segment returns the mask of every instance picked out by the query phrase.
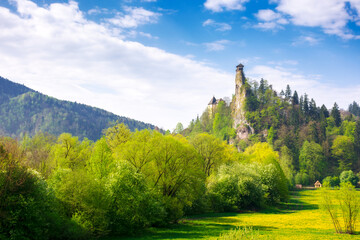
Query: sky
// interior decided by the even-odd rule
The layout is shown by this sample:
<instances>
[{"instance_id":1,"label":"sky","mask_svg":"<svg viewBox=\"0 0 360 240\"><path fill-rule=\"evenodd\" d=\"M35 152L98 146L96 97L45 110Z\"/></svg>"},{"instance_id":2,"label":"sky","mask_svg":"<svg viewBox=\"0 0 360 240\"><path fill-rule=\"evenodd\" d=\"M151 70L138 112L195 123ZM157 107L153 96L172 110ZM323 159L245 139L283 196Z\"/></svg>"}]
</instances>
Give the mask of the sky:
<instances>
[{"instance_id":1,"label":"sky","mask_svg":"<svg viewBox=\"0 0 360 240\"><path fill-rule=\"evenodd\" d=\"M286 88L287 84L301 95L306 93L320 105L324 104L330 109L336 101L345 110L354 100L360 103L360 0L147 0L31 0L0 0L0 76L60 99L74 101L101 108L117 114L156 125L164 129L173 130L179 121L186 127L197 115L201 115L212 97L231 97L235 90L235 66L241 62L244 66L245 76L252 80L266 79L277 92Z\"/></svg>"}]
</instances>

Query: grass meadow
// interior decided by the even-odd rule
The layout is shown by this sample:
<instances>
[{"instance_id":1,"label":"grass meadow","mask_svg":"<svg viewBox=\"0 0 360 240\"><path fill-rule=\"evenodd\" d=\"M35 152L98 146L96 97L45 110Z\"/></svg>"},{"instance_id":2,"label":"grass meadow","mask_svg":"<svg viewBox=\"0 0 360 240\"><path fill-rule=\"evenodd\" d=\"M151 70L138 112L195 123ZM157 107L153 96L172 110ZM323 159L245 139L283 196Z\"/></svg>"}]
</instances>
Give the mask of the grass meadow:
<instances>
[{"instance_id":1,"label":"grass meadow","mask_svg":"<svg viewBox=\"0 0 360 240\"><path fill-rule=\"evenodd\" d=\"M353 235L343 234L336 234L330 218L319 206L320 200L320 191L314 190L291 191L291 197L288 203L284 203L277 208L269 209L258 212L226 213L216 214L198 215L190 218L184 219L178 224L168 228L153 228L141 233L137 237L117 238L106 238L106 240L127 239L215 239L221 234L224 234L230 230L239 227L251 227L256 230L258 235L255 239L287 239L306 240L351 239L360 239L360 224L357 225L358 234Z\"/></svg>"}]
</instances>

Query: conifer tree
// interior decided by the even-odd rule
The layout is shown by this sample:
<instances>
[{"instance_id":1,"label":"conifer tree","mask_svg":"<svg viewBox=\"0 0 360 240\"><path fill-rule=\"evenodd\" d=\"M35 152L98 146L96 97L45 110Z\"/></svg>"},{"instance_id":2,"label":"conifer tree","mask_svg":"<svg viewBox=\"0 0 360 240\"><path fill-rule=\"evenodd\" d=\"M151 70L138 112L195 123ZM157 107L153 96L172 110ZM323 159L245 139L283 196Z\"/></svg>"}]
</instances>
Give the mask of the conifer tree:
<instances>
[{"instance_id":1,"label":"conifer tree","mask_svg":"<svg viewBox=\"0 0 360 240\"><path fill-rule=\"evenodd\" d=\"M321 106L320 113L320 115L321 119L325 119L329 117L330 115L328 110L324 104Z\"/></svg>"},{"instance_id":2,"label":"conifer tree","mask_svg":"<svg viewBox=\"0 0 360 240\"><path fill-rule=\"evenodd\" d=\"M341 124L341 117L340 113L339 108L336 102L335 102L331 112L331 116L333 117L335 121L335 124L338 128Z\"/></svg>"},{"instance_id":3,"label":"conifer tree","mask_svg":"<svg viewBox=\"0 0 360 240\"><path fill-rule=\"evenodd\" d=\"M285 97L288 101L291 97L292 93L289 85L287 85L285 93Z\"/></svg>"},{"instance_id":4,"label":"conifer tree","mask_svg":"<svg viewBox=\"0 0 360 240\"><path fill-rule=\"evenodd\" d=\"M308 116L309 112L309 103L308 96L305 92L304 96L303 109L304 114L307 116Z\"/></svg>"},{"instance_id":5,"label":"conifer tree","mask_svg":"<svg viewBox=\"0 0 360 240\"><path fill-rule=\"evenodd\" d=\"M284 98L285 94L283 90L281 90L280 93L280 97L283 98Z\"/></svg>"},{"instance_id":6,"label":"conifer tree","mask_svg":"<svg viewBox=\"0 0 360 240\"><path fill-rule=\"evenodd\" d=\"M299 103L299 99L297 91L295 89L292 99L292 104L294 105L298 105Z\"/></svg>"}]
</instances>

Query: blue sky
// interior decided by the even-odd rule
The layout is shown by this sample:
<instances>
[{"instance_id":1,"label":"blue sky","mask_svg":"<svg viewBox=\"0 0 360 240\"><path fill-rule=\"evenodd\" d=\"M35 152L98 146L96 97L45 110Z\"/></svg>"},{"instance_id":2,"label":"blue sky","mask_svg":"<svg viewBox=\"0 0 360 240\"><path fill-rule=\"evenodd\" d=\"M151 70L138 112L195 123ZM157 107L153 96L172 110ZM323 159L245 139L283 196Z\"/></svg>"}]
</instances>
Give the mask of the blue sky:
<instances>
[{"instance_id":1,"label":"blue sky","mask_svg":"<svg viewBox=\"0 0 360 240\"><path fill-rule=\"evenodd\" d=\"M360 102L360 0L257 0L124 0L120 1L84 0L79 1L41 0L0 0L0 75L16 82L22 83L46 94L62 99L80 102L105 109L117 114L152 123L171 131L179 121L187 126L191 119L202 113L211 97L230 97L234 92L235 66L240 62L245 65L245 75L252 79L266 78L278 92L288 84L301 94L306 93L319 104L326 104L329 109L335 101L344 109L354 100Z\"/></svg>"}]
</instances>

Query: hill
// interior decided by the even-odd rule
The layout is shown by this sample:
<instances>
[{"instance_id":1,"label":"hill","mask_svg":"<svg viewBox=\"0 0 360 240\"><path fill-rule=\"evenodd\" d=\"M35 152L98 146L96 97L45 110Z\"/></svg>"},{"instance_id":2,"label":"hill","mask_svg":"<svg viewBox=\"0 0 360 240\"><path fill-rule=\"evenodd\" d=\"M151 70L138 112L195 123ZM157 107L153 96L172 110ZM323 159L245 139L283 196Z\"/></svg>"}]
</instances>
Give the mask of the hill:
<instances>
[{"instance_id":1,"label":"hill","mask_svg":"<svg viewBox=\"0 0 360 240\"><path fill-rule=\"evenodd\" d=\"M100 139L103 129L107 128L117 121L126 124L131 131L138 130L149 128L154 130L155 126L150 124L117 115L101 109L81 104L68 101L64 101L45 95L19 84L10 81L4 78L0 77L0 134L13 137L21 137L26 133L31 136L40 131L47 132L51 134L58 135L64 132L68 132L80 138L86 137L92 140Z\"/></svg>"},{"instance_id":2,"label":"hill","mask_svg":"<svg viewBox=\"0 0 360 240\"><path fill-rule=\"evenodd\" d=\"M229 106L221 99L212 99L201 116L192 120L188 128L182 132L185 136L192 137L203 132L209 133L236 146L239 151L245 151L248 147L260 142L268 142L280 156L280 163L290 183L307 185L328 177L338 178L342 172L351 170L356 173L360 172L360 117L360 106L355 102L349 105L349 111L341 110L335 102L331 109L324 105L318 106L313 98L309 97L306 93L299 95L296 90L292 91L289 85L278 93L267 81L261 78L260 82L244 78L243 65L239 64L237 68L235 80L235 94Z\"/></svg>"}]
</instances>

